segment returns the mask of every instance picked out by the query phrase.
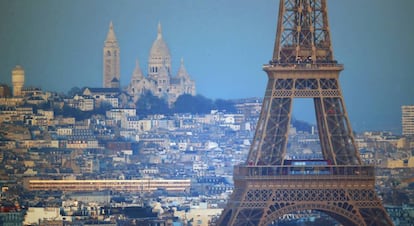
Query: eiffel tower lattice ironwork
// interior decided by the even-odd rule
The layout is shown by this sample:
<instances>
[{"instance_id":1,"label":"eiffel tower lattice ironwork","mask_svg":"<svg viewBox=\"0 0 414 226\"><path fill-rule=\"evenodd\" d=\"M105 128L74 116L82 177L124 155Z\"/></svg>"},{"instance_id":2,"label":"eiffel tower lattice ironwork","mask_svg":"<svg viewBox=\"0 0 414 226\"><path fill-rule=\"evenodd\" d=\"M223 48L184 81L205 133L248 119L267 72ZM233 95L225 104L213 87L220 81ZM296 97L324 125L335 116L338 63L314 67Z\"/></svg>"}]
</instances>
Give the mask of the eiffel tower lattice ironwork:
<instances>
[{"instance_id":1,"label":"eiffel tower lattice ironwork","mask_svg":"<svg viewBox=\"0 0 414 226\"><path fill-rule=\"evenodd\" d=\"M234 167L234 190L222 214L215 224L222 226L241 226L274 225L288 215L315 211L324 213L344 225L367 226L386 226L393 225L375 191L375 174L373 166L366 166L362 164L345 108L343 97L339 83L339 73L343 70L343 66L334 60L327 14L326 0L280 0L276 38L272 61L262 67L268 76L268 80L260 116L246 163ZM313 98L323 160L318 161L306 160L296 162L285 159L293 98Z\"/></svg>"}]
</instances>

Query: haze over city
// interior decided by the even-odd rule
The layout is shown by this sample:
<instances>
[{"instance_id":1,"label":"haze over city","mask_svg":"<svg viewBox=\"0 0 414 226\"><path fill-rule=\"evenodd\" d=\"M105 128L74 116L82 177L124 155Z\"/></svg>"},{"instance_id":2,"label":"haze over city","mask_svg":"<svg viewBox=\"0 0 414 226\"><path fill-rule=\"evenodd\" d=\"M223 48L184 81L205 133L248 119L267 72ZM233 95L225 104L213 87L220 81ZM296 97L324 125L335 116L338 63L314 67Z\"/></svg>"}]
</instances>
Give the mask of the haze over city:
<instances>
[{"instance_id":1,"label":"haze over city","mask_svg":"<svg viewBox=\"0 0 414 226\"><path fill-rule=\"evenodd\" d=\"M150 46L157 35L157 23L162 23L163 36L171 51L173 72L178 71L179 61L183 57L188 72L197 83L197 93L207 97L228 99L263 96L267 78L261 67L272 58L277 16L277 5L274 0L251 1L247 0L209 1L184 0L180 1L153 0L131 1L54 1L50 0L30 1L4 1L0 1L0 83L11 84L11 70L17 64L22 65L26 73L26 85L40 87L48 91L66 92L73 87L100 87L102 83L102 49L110 21L114 23L114 28L121 50L121 85L125 86L129 81L137 58L145 73ZM400 133L401 105L414 104L412 84L414 79L410 53L414 52L414 27L409 25L411 10L414 6L414 1L350 0L328 2L330 24L335 58L346 66L341 75L341 83L351 123L354 130L389 130ZM294 111L297 118L313 122L314 118L312 102L305 102Z\"/></svg>"},{"instance_id":2,"label":"haze over city","mask_svg":"<svg viewBox=\"0 0 414 226\"><path fill-rule=\"evenodd\" d=\"M414 2L409 0L393 2L384 0L344 1L322 0L219 0L215 1L191 0L170 1L166 0L31 0L0 0L0 225L109 225L239 226L256 225L281 226L306 225L374 225L381 226L414 225L414 130L413 71L410 57L413 50L414 27L409 25Z\"/></svg>"}]
</instances>

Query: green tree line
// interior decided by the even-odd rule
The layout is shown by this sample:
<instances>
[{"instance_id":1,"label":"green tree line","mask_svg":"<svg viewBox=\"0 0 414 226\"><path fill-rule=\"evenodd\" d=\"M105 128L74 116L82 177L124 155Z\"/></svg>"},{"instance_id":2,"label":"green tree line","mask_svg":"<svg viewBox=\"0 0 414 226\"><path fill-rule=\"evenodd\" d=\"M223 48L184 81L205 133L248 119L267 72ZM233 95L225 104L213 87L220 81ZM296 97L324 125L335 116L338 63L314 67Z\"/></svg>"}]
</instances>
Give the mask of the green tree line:
<instances>
[{"instance_id":1,"label":"green tree line","mask_svg":"<svg viewBox=\"0 0 414 226\"><path fill-rule=\"evenodd\" d=\"M218 110L223 111L227 113L236 113L236 109L233 102L229 100L219 99L213 100L200 95L193 96L188 94L181 95L177 99L170 107L165 99L156 97L151 92L147 92L142 95L136 104L137 114L144 116L154 114L169 114L180 113L201 114L205 114L210 113L211 110Z\"/></svg>"}]
</instances>

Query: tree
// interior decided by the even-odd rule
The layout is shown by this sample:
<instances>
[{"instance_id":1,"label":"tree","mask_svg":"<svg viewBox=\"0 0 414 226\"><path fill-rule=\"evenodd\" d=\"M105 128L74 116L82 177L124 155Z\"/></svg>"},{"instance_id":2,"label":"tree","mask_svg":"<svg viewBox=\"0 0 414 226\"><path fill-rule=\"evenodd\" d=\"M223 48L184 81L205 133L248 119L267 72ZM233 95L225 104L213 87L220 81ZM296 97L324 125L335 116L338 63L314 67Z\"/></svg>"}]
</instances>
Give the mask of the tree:
<instances>
[{"instance_id":1,"label":"tree","mask_svg":"<svg viewBox=\"0 0 414 226\"><path fill-rule=\"evenodd\" d=\"M92 111L82 111L76 108L71 107L66 104L63 105L63 108L56 108L56 106L53 110L55 115L61 115L64 117L73 117L78 121L79 121L91 118L94 115L105 115L107 110L111 109L112 106L108 103L106 103L97 108Z\"/></svg>"},{"instance_id":2,"label":"tree","mask_svg":"<svg viewBox=\"0 0 414 226\"><path fill-rule=\"evenodd\" d=\"M233 102L228 100L220 99L216 99L214 103L215 108L220 111L222 111L228 113L237 113L237 110Z\"/></svg>"},{"instance_id":3,"label":"tree","mask_svg":"<svg viewBox=\"0 0 414 226\"><path fill-rule=\"evenodd\" d=\"M233 102L228 100L218 99L214 101L201 95L194 96L189 94L184 94L179 96L171 108L169 108L167 103L166 103L165 99L159 98L155 96L149 91L146 91L139 99L136 104L136 109L139 114L144 116L152 114L159 114L180 113L203 114L207 114L211 112L211 110L215 109L229 113L235 113L237 112Z\"/></svg>"},{"instance_id":4,"label":"tree","mask_svg":"<svg viewBox=\"0 0 414 226\"><path fill-rule=\"evenodd\" d=\"M149 91L147 91L140 97L136 104L136 107L137 113L144 116L152 114L167 114L170 112L169 109L167 102L163 99L161 99L155 96Z\"/></svg>"},{"instance_id":5,"label":"tree","mask_svg":"<svg viewBox=\"0 0 414 226\"><path fill-rule=\"evenodd\" d=\"M76 95L81 95L83 91L84 90L78 87L72 87L68 92L67 96L68 95L70 97L72 97Z\"/></svg>"},{"instance_id":6,"label":"tree","mask_svg":"<svg viewBox=\"0 0 414 226\"><path fill-rule=\"evenodd\" d=\"M205 96L199 95L193 96L188 94L184 94L184 95L179 96L174 104L174 107L173 112L178 113L186 113L199 114L203 114L210 113L210 112L213 108L213 104L212 100L209 99L204 97Z\"/></svg>"},{"instance_id":7,"label":"tree","mask_svg":"<svg viewBox=\"0 0 414 226\"><path fill-rule=\"evenodd\" d=\"M98 114L105 115L108 110L112 109L112 105L109 102L103 101L98 108L96 108L92 111L96 114Z\"/></svg>"},{"instance_id":8,"label":"tree","mask_svg":"<svg viewBox=\"0 0 414 226\"><path fill-rule=\"evenodd\" d=\"M293 126L294 127L298 130L296 131L303 131L311 133L312 129L312 125L309 123L304 121L298 120L293 117L291 122Z\"/></svg>"}]
</instances>

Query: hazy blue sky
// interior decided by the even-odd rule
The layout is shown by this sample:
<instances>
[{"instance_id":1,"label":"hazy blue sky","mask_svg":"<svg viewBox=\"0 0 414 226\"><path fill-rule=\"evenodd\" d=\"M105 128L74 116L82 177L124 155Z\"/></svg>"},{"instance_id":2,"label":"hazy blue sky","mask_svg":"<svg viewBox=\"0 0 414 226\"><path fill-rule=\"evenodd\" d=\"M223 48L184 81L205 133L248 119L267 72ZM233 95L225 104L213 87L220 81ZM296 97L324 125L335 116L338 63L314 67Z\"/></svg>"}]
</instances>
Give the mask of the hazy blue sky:
<instances>
[{"instance_id":1,"label":"hazy blue sky","mask_svg":"<svg viewBox=\"0 0 414 226\"><path fill-rule=\"evenodd\" d=\"M145 73L149 50L156 37L157 25L160 20L163 27L163 36L171 51L174 74L177 70L182 56L188 71L196 81L198 93L210 98L224 98L263 97L267 77L260 67L272 57L279 0L271 0L110 0L0 0L0 83L11 84L11 70L17 64L22 64L26 73L26 85L37 86L49 91L67 92L71 87L99 87L102 83L102 49L110 21L112 20L121 50L121 84L125 85L129 82L137 57ZM335 58L346 66L341 75L341 83L352 125L357 131L385 129L400 132L401 105L414 104L414 20L411 15L414 4L413 0L329 0L328 4L330 25ZM315 119L310 100L294 108L295 117L311 121Z\"/></svg>"}]
</instances>

